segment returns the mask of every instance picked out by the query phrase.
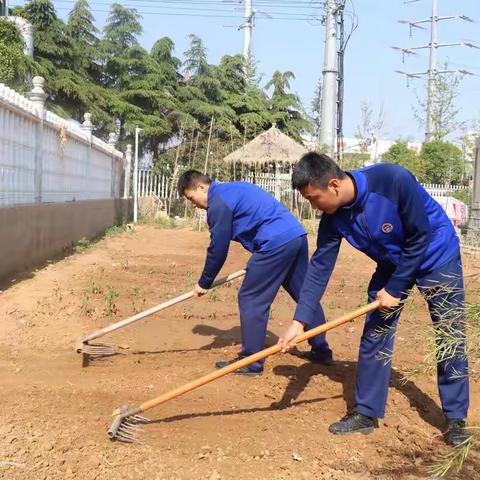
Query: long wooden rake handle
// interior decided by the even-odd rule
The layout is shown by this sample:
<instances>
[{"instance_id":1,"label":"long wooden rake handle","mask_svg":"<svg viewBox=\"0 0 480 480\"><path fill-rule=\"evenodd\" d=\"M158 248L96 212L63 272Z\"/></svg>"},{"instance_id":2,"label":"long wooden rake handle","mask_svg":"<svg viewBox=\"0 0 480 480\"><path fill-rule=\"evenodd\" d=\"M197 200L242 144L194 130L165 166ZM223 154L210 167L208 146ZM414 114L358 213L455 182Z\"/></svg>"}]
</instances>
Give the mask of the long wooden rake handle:
<instances>
[{"instance_id":1,"label":"long wooden rake handle","mask_svg":"<svg viewBox=\"0 0 480 480\"><path fill-rule=\"evenodd\" d=\"M137 321L182 302L191 298L195 295L193 290L146 310L126 319L119 321L92 333L81 340L81 344L93 340L111 332L126 326ZM246 270L239 270L225 277L223 277L217 280L211 285L210 289L212 289L219 286L241 277L245 275Z\"/></svg>"},{"instance_id":2,"label":"long wooden rake handle","mask_svg":"<svg viewBox=\"0 0 480 480\"><path fill-rule=\"evenodd\" d=\"M228 374L240 368L277 353L281 351L281 345L277 344L254 354L237 361L223 368L202 377L155 398L147 401L138 406L124 413L117 410L114 414L118 414L122 413L122 417L125 417L143 412L215 380ZM339 318L309 330L297 336L291 343L297 344L309 339L319 334L323 333L353 320L358 317L377 309L379 306L379 301L375 301L357 309Z\"/></svg>"}]
</instances>

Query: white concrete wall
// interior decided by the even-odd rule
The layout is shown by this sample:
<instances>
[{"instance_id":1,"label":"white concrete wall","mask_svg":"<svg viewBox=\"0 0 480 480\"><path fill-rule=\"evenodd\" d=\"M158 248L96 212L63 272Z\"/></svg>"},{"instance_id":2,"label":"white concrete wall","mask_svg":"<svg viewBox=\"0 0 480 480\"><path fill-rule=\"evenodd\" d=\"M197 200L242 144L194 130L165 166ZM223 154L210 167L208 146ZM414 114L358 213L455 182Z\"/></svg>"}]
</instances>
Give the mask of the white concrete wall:
<instances>
[{"instance_id":1,"label":"white concrete wall","mask_svg":"<svg viewBox=\"0 0 480 480\"><path fill-rule=\"evenodd\" d=\"M119 198L123 195L124 175L124 167L123 154L113 146L91 135L93 127L90 114L85 114L85 121L83 125L59 117L43 107L46 96L43 90L43 79L35 77L34 86L29 99L0 83L0 207L45 202L59 202Z\"/></svg>"}]
</instances>

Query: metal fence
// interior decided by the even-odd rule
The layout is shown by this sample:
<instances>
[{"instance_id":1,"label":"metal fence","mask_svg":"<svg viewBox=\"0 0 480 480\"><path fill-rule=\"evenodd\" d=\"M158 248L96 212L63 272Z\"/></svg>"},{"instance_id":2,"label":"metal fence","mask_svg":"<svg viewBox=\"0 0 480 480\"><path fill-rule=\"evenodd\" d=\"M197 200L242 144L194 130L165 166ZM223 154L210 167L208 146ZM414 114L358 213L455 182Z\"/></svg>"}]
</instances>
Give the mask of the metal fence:
<instances>
[{"instance_id":1,"label":"metal fence","mask_svg":"<svg viewBox=\"0 0 480 480\"><path fill-rule=\"evenodd\" d=\"M116 198L123 196L124 184L124 165L123 154L115 148L114 133L110 137L110 143L106 143L92 135L93 127L90 114L86 113L83 125L64 119L43 108L46 96L43 89L44 79L36 76L33 80L34 87L28 99L0 83L0 207L43 202L61 202L81 200Z\"/></svg>"},{"instance_id":2,"label":"metal fence","mask_svg":"<svg viewBox=\"0 0 480 480\"><path fill-rule=\"evenodd\" d=\"M244 176L243 180L257 185L274 196L292 211L301 218L313 216L309 202L302 197L299 192L292 189L291 184L291 175L287 173L281 173L275 176L274 174L257 174L253 172L249 172ZM155 197L158 199L169 200L171 188L173 187L172 198L179 198L176 189L176 182L172 182L171 176L155 174L152 169L139 169L138 184L139 197ZM463 186L454 186L435 184L423 184L424 188L440 203L455 224L462 224L466 222L468 214L468 209L465 205L463 211L458 212L457 204L453 205L448 197L454 196L456 192L469 192L469 187Z\"/></svg>"},{"instance_id":3,"label":"metal fence","mask_svg":"<svg viewBox=\"0 0 480 480\"><path fill-rule=\"evenodd\" d=\"M422 184L429 194L434 197L446 197L453 196L457 192L469 192L472 188L465 186L443 185L439 184Z\"/></svg>"},{"instance_id":4,"label":"metal fence","mask_svg":"<svg viewBox=\"0 0 480 480\"><path fill-rule=\"evenodd\" d=\"M138 197L144 197L155 196L161 199L168 199L170 196L170 191L172 187L172 177L170 176L156 174L152 169L142 168L138 168Z\"/></svg>"},{"instance_id":5,"label":"metal fence","mask_svg":"<svg viewBox=\"0 0 480 480\"><path fill-rule=\"evenodd\" d=\"M292 191L290 174L280 174L276 176L272 174L256 174L250 171L242 180L256 185L280 199L285 198L289 198L297 192ZM139 169L138 184L139 197L146 197L155 195L163 199L169 198L169 194L172 182L171 176L157 174L151 169ZM470 191L470 187L464 186L459 186L435 184L422 184L429 194L434 197L445 197L452 196L457 192L466 192ZM176 184L172 186L176 189Z\"/></svg>"}]
</instances>

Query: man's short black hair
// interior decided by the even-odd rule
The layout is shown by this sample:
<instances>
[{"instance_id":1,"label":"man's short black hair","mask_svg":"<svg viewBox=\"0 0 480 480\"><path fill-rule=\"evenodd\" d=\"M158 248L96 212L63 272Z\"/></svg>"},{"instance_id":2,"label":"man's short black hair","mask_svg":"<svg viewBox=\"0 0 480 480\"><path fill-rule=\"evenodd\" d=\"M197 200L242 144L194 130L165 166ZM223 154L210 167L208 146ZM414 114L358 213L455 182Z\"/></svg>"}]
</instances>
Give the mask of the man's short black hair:
<instances>
[{"instance_id":1,"label":"man's short black hair","mask_svg":"<svg viewBox=\"0 0 480 480\"><path fill-rule=\"evenodd\" d=\"M209 185L212 181L209 176L199 171L195 170L188 170L181 175L178 181L177 188L179 195L182 197L187 189L195 189L200 183Z\"/></svg>"},{"instance_id":2,"label":"man's short black hair","mask_svg":"<svg viewBox=\"0 0 480 480\"><path fill-rule=\"evenodd\" d=\"M328 156L324 154L319 154L315 152L310 152L305 154L294 167L292 177L292 188L299 190L303 188L308 184L311 184L322 189L326 189L330 180L335 178L338 179L342 179L346 178L345 172Z\"/></svg>"}]
</instances>

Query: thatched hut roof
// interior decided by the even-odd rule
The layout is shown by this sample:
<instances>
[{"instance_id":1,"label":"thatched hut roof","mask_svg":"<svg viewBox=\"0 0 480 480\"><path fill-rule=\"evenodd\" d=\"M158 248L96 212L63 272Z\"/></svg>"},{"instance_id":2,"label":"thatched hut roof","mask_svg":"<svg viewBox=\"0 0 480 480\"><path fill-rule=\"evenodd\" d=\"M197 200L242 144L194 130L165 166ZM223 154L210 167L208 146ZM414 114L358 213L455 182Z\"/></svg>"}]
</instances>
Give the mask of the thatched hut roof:
<instances>
[{"instance_id":1,"label":"thatched hut roof","mask_svg":"<svg viewBox=\"0 0 480 480\"><path fill-rule=\"evenodd\" d=\"M233 152L224 158L225 161L231 163L241 163L251 165L276 163L285 164L293 164L299 161L300 157L309 151L306 148L289 137L282 132L274 125L268 130L264 132L242 147Z\"/></svg>"}]
</instances>

